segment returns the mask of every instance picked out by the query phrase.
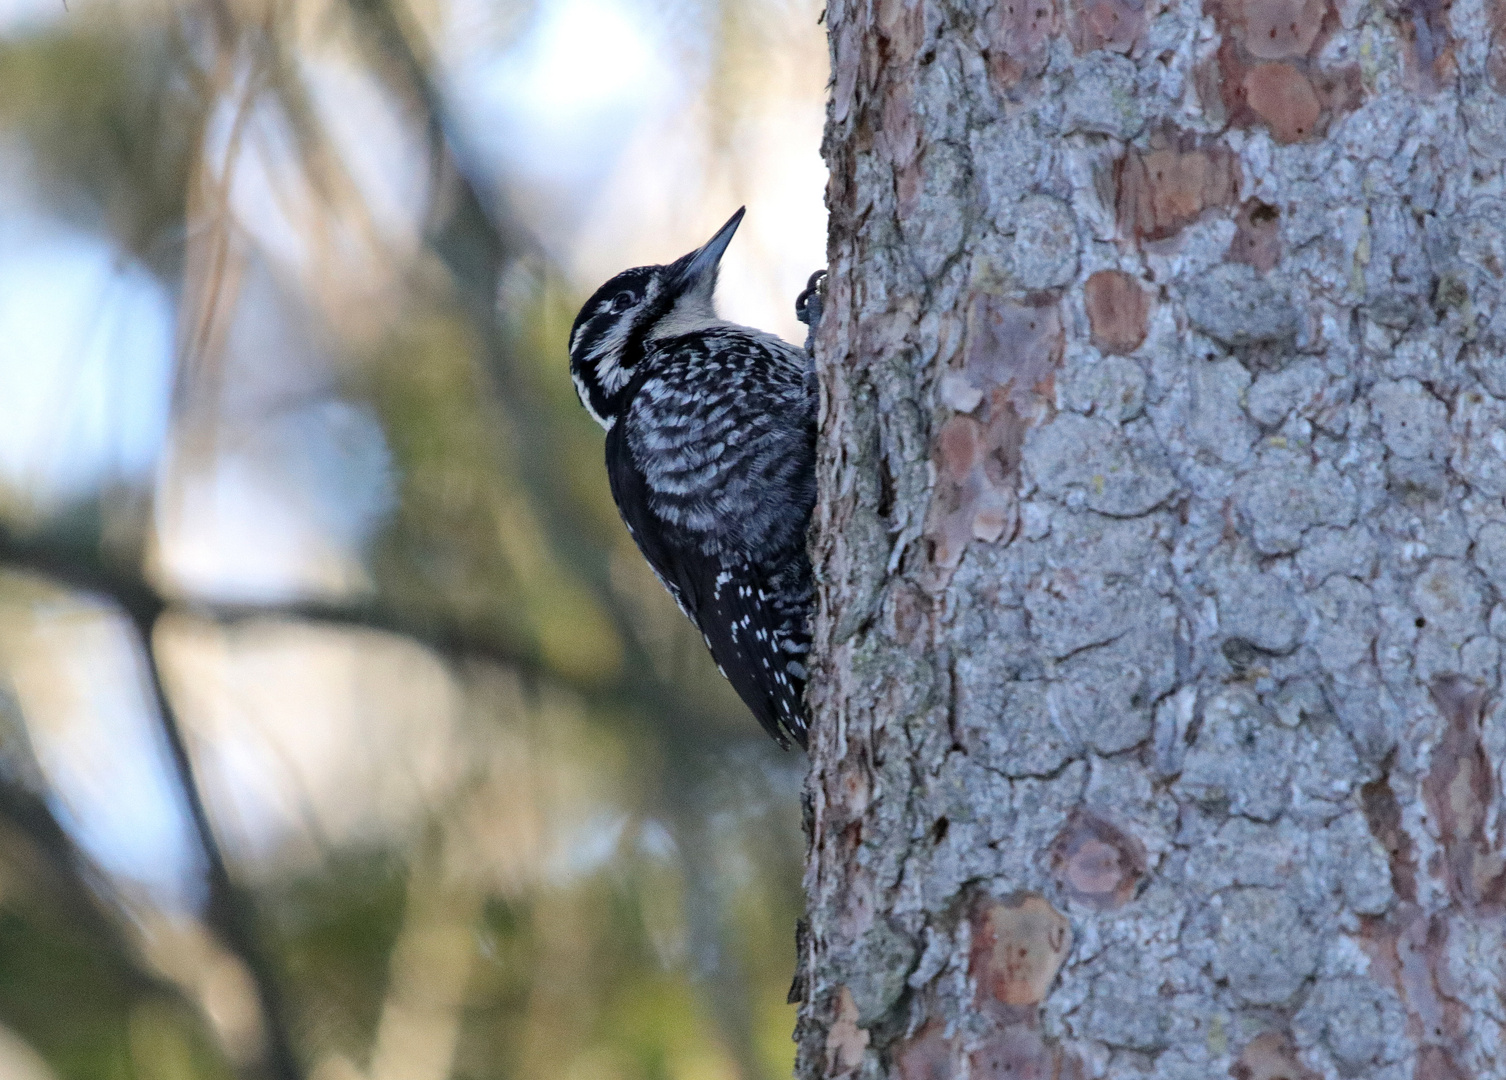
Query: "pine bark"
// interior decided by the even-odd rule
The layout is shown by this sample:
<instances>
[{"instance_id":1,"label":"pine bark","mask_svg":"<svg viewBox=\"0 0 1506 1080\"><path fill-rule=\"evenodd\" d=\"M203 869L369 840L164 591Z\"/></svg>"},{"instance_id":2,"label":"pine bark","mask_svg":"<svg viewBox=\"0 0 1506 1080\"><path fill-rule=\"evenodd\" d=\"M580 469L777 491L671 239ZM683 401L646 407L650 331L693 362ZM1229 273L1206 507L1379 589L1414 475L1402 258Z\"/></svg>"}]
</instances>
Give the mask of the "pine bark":
<instances>
[{"instance_id":1,"label":"pine bark","mask_svg":"<svg viewBox=\"0 0 1506 1080\"><path fill-rule=\"evenodd\" d=\"M799 1067L800 1077L1105 1077L1456 1080L1506 1076L1506 705L1499 690L1506 584L1506 0L1182 0L831 0L827 12L834 75L824 151L830 170L830 278L817 351L822 389L821 486L811 546L819 580Z\"/></svg>"}]
</instances>

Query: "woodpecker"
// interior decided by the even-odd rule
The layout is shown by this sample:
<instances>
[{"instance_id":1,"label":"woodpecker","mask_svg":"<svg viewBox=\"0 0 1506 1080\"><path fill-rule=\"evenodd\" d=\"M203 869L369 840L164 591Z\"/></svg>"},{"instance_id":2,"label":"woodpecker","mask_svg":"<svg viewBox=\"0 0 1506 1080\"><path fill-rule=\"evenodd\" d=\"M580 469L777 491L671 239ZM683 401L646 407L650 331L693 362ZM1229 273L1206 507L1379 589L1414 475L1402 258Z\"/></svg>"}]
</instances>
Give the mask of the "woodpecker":
<instances>
[{"instance_id":1,"label":"woodpecker","mask_svg":"<svg viewBox=\"0 0 1506 1080\"><path fill-rule=\"evenodd\" d=\"M762 725L783 747L808 741L803 697L814 585L805 539L816 495L815 464L817 400L811 355L771 334L721 319L713 301L720 260L745 213L740 208L707 243L670 263L628 269L602 285L580 310L568 339L572 377L581 403L606 432L605 457L611 493L630 535L683 612L698 626L715 662ZM820 314L819 271L796 305L801 318L811 324Z\"/></svg>"}]
</instances>

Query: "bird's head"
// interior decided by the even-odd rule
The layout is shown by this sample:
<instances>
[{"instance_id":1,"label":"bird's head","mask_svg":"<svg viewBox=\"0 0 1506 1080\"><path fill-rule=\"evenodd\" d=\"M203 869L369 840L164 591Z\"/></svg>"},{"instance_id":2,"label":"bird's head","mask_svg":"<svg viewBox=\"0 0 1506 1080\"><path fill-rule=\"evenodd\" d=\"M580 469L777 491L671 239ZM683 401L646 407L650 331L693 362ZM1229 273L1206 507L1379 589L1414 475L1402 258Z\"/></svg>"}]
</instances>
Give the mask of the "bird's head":
<instances>
[{"instance_id":1,"label":"bird's head","mask_svg":"<svg viewBox=\"0 0 1506 1080\"><path fill-rule=\"evenodd\" d=\"M616 275L595 292L576 317L569 340L572 377L582 404L603 428L610 430L625 403L624 393L650 343L690 332L718 323L713 300L720 260L746 210L741 207L707 243L669 264L633 268Z\"/></svg>"}]
</instances>

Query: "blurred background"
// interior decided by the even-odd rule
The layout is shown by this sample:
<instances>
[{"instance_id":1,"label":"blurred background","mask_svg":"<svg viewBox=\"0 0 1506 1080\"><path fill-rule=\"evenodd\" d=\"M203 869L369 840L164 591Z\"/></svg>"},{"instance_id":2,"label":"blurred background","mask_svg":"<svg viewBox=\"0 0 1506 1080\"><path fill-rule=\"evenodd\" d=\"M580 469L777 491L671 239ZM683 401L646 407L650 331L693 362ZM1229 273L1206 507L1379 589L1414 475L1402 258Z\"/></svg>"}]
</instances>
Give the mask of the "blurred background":
<instances>
[{"instance_id":1,"label":"blurred background","mask_svg":"<svg viewBox=\"0 0 1506 1080\"><path fill-rule=\"evenodd\" d=\"M803 756L777 750L726 686L620 526L605 484L600 432L573 398L564 342L577 305L611 272L689 251L744 203L750 211L723 265L723 313L801 339L792 300L826 253L819 138L828 65L817 0L0 0L0 1080L772 1078L790 1074Z\"/></svg>"}]
</instances>

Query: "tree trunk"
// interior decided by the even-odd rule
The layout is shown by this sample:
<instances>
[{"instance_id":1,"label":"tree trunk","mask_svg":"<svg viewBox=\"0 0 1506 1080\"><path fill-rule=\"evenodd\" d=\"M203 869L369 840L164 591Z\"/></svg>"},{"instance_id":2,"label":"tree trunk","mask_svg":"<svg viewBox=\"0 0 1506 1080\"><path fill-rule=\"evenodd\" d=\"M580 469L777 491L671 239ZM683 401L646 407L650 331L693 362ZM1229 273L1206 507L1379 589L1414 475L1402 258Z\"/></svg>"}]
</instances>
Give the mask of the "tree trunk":
<instances>
[{"instance_id":1,"label":"tree trunk","mask_svg":"<svg viewBox=\"0 0 1506 1080\"><path fill-rule=\"evenodd\" d=\"M1139 0L830 0L833 87L826 141L832 233L829 294L818 346L822 385L821 494L812 548L821 589L812 690L814 714L799 1076L828 1077L1488 1078L1506 1076L1506 823L1501 792L1506 726L1498 679L1506 593L1506 0L1211 0L1160 5Z\"/></svg>"}]
</instances>

